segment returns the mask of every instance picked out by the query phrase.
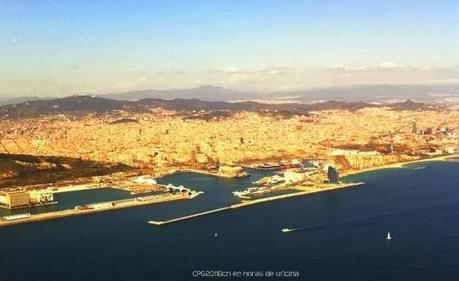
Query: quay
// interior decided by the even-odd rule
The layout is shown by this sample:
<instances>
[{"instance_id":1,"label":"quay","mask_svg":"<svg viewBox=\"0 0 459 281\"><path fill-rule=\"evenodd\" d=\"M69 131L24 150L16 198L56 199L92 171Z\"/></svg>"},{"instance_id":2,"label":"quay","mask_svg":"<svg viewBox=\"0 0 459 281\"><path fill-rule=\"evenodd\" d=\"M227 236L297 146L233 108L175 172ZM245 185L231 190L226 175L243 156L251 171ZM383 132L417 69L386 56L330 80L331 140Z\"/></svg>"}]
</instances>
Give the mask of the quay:
<instances>
[{"instance_id":1,"label":"quay","mask_svg":"<svg viewBox=\"0 0 459 281\"><path fill-rule=\"evenodd\" d=\"M50 190L54 193L74 192L76 191L91 190L100 189L106 187L106 185L94 183L90 184L87 184L71 185L59 187L50 188Z\"/></svg>"},{"instance_id":2,"label":"quay","mask_svg":"<svg viewBox=\"0 0 459 281\"><path fill-rule=\"evenodd\" d=\"M220 208L214 209L180 217L164 221L159 221L151 220L146 223L158 226L174 223L191 219L212 214L233 209L236 209L253 205L267 202L295 197L316 193L333 190L351 187L359 186L364 184L364 182L358 182L356 183L340 184L327 187L319 189L317 188L313 190L302 191L293 193L267 197L253 200L249 201L244 201L240 203L227 206Z\"/></svg>"},{"instance_id":3,"label":"quay","mask_svg":"<svg viewBox=\"0 0 459 281\"><path fill-rule=\"evenodd\" d=\"M36 222L79 215L83 215L114 210L147 205L160 203L179 200L187 200L192 199L201 194L201 192L194 192L190 194L186 193L166 194L147 196L105 202L95 203L75 207L74 209L35 214L22 214L4 217L0 221L0 227L28 223ZM17 217L19 219L13 219Z\"/></svg>"}]
</instances>

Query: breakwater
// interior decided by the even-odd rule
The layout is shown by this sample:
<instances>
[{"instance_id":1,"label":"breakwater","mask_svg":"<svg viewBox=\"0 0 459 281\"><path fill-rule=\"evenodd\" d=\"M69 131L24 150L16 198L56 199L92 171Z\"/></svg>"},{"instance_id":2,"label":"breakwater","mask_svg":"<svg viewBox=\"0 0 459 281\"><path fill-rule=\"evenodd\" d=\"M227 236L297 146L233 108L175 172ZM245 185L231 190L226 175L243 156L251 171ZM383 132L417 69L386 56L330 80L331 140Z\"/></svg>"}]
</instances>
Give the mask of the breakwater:
<instances>
[{"instance_id":1,"label":"breakwater","mask_svg":"<svg viewBox=\"0 0 459 281\"><path fill-rule=\"evenodd\" d=\"M267 197L243 202L224 207L201 212L196 213L172 219L163 221L149 220L148 224L159 226L188 220L216 213L233 209L236 209L253 205L268 202L284 199L322 192L339 189L352 187L357 186L364 184L364 182L358 182L356 183L350 183L344 184L332 185L328 187L321 188L317 188L309 190L301 191L293 193Z\"/></svg>"}]
</instances>

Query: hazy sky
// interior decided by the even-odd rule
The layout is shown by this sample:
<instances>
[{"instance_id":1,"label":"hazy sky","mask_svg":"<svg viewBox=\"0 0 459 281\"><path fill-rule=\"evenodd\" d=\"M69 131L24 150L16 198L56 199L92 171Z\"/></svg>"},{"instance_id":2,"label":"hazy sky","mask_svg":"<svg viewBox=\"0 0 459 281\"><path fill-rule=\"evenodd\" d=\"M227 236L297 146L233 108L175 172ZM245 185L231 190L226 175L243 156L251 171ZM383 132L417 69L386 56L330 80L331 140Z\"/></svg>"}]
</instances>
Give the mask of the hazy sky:
<instances>
[{"instance_id":1,"label":"hazy sky","mask_svg":"<svg viewBox=\"0 0 459 281\"><path fill-rule=\"evenodd\" d=\"M193 87L208 84L240 89L267 91L368 83L410 83L459 82L459 1L423 0L345 1L257 0L159 1L93 1L38 1L0 0L0 96L41 95L65 95L81 93L101 93L150 88L160 89Z\"/></svg>"}]
</instances>

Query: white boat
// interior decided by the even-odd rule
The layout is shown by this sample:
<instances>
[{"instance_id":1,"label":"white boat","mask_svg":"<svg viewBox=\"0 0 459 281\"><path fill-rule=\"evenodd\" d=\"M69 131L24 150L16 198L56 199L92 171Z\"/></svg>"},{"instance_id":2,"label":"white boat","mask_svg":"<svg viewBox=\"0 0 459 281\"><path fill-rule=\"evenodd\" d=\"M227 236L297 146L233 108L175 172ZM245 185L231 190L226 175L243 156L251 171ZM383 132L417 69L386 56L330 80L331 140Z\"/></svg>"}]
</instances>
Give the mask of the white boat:
<instances>
[{"instance_id":1,"label":"white boat","mask_svg":"<svg viewBox=\"0 0 459 281\"><path fill-rule=\"evenodd\" d=\"M387 234L386 240L391 240L392 239L389 231Z\"/></svg>"},{"instance_id":2,"label":"white boat","mask_svg":"<svg viewBox=\"0 0 459 281\"><path fill-rule=\"evenodd\" d=\"M282 228L282 232L286 233L284 232L290 232L294 230L295 229L286 228Z\"/></svg>"}]
</instances>

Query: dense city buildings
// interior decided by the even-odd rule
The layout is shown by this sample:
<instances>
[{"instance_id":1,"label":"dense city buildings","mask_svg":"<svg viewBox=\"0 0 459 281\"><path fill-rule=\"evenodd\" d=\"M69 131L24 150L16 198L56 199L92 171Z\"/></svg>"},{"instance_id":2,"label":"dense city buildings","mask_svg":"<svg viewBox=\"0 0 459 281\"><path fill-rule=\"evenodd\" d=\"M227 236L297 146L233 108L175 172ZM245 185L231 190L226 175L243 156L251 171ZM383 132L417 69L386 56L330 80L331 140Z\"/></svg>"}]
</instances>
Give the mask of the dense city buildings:
<instances>
[{"instance_id":1,"label":"dense city buildings","mask_svg":"<svg viewBox=\"0 0 459 281\"><path fill-rule=\"evenodd\" d=\"M368 107L356 111L344 110L326 110L294 115L288 117L262 114L249 111L237 112L227 117L208 120L184 118L182 113L152 107L148 113L117 112L76 116L69 114L49 115L37 118L14 118L2 120L0 124L2 133L0 149L2 153L68 157L105 163L120 163L136 168L159 170L169 167L194 167L209 169L222 165L231 166L262 161L291 159L324 158L333 162L342 170L357 170L421 157L457 152L459 113L453 107L440 110L395 110L383 107ZM44 161L36 164L40 170L52 169L54 164ZM16 177L15 171L2 171L1 178ZM71 165L62 165L63 169L72 169ZM135 120L135 122L116 122L120 120ZM16 165L28 165L19 161Z\"/></svg>"}]
</instances>

